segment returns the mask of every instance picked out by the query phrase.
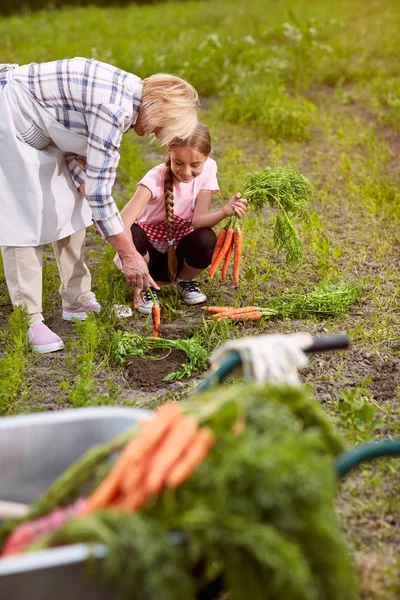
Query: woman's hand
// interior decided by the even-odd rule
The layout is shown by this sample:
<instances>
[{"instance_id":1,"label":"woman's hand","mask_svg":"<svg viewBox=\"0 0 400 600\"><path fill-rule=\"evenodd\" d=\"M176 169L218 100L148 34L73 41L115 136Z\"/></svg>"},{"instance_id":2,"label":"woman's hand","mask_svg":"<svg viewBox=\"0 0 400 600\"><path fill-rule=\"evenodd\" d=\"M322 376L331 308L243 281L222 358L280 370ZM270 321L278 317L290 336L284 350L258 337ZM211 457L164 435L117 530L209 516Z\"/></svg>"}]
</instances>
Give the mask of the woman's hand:
<instances>
[{"instance_id":1,"label":"woman's hand","mask_svg":"<svg viewBox=\"0 0 400 600\"><path fill-rule=\"evenodd\" d=\"M122 267L127 283L135 287L137 292L141 292L142 290L146 290L151 286L158 290L159 287L150 276L147 264L144 259L138 252L122 259Z\"/></svg>"},{"instance_id":2,"label":"woman's hand","mask_svg":"<svg viewBox=\"0 0 400 600\"><path fill-rule=\"evenodd\" d=\"M240 193L236 193L228 202L223 209L223 210L227 216L231 215L234 212L240 219L243 218L248 209L248 201L244 198L242 198Z\"/></svg>"},{"instance_id":3,"label":"woman's hand","mask_svg":"<svg viewBox=\"0 0 400 600\"><path fill-rule=\"evenodd\" d=\"M150 276L147 264L144 259L136 249L130 236L124 230L123 232L107 237L107 241L113 246L119 255L122 263L122 267L127 283L133 286L139 290L147 290L150 285L159 291L159 287Z\"/></svg>"}]
</instances>

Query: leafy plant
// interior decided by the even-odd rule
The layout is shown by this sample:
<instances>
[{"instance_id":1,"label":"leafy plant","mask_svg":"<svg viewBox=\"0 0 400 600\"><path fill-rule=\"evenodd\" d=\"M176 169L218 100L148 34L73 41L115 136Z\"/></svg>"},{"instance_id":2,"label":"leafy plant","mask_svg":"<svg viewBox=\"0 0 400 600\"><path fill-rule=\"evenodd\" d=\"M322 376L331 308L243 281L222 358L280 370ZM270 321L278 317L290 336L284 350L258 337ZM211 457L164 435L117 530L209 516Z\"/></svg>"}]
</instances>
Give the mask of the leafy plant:
<instances>
[{"instance_id":1,"label":"leafy plant","mask_svg":"<svg viewBox=\"0 0 400 600\"><path fill-rule=\"evenodd\" d=\"M368 386L373 379L369 378L361 382L361 385L353 388L347 388L342 390L340 399L338 403L339 423L345 431L349 432L354 441L358 442L367 440L372 438L375 431L379 428L381 422L377 418L378 406L374 403L372 393L368 390Z\"/></svg>"}]
</instances>

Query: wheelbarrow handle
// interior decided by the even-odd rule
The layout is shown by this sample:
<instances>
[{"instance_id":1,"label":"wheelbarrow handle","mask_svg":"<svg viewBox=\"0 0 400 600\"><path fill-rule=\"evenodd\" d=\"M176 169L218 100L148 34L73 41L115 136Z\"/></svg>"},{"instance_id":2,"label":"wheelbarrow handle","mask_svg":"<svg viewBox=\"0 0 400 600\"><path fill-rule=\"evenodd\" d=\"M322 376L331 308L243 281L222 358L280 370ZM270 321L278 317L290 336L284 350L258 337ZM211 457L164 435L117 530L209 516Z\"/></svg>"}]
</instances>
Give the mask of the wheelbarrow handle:
<instances>
[{"instance_id":1,"label":"wheelbarrow handle","mask_svg":"<svg viewBox=\"0 0 400 600\"><path fill-rule=\"evenodd\" d=\"M239 353L233 350L218 367L215 371L208 374L205 379L196 390L197 393L204 391L214 385L220 383L237 367L241 364L241 357ZM310 353L326 351L346 349L349 345L349 338L344 334L336 334L328 336L314 337L312 345L304 350L305 353Z\"/></svg>"},{"instance_id":2,"label":"wheelbarrow handle","mask_svg":"<svg viewBox=\"0 0 400 600\"><path fill-rule=\"evenodd\" d=\"M349 345L349 339L347 335L343 334L335 334L335 335L316 337L314 336L312 345L304 350L305 353L310 353L327 351L348 349Z\"/></svg>"}]
</instances>

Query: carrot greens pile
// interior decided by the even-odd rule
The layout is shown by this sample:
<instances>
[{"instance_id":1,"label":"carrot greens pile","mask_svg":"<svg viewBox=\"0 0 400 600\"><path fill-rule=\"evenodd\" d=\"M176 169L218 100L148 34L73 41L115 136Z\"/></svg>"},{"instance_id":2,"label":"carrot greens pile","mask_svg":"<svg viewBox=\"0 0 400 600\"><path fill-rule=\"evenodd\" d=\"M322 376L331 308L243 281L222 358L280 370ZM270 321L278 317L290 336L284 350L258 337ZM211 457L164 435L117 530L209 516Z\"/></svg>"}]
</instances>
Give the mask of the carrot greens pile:
<instances>
[{"instance_id":1,"label":"carrot greens pile","mask_svg":"<svg viewBox=\"0 0 400 600\"><path fill-rule=\"evenodd\" d=\"M187 360L175 371L167 375L163 380L170 381L189 377L193 372L204 370L208 363L208 355L207 351L195 337L184 339L169 340L164 338L144 337L129 332L117 331L114 335L111 346L111 353L113 358L117 364L122 364L126 358L133 357L138 357L155 360L162 360L162 357L154 355L154 350L164 349L166 352L165 357L173 349L182 351L186 354Z\"/></svg>"},{"instance_id":2,"label":"carrot greens pile","mask_svg":"<svg viewBox=\"0 0 400 600\"><path fill-rule=\"evenodd\" d=\"M253 600L353 600L357 598L351 559L342 538L333 507L336 486L333 459L343 448L329 420L304 387L274 387L255 383L244 387L240 385L219 387L202 393L182 403L183 411L200 426L210 428L215 436L215 446L186 482L175 489L166 489L152 498L136 513L124 513L120 510L103 510L84 517L69 519L62 527L39 540L32 549L45 548L67 543L84 542L102 543L108 549L105 558L92 566L96 579L112 586L121 599L193 600L210 585L233 600L249 597ZM78 463L73 468L73 477L82 480ZM64 473L64 486L71 492L71 483ZM87 464L81 459L82 470L87 471ZM76 499L83 494L77 485Z\"/></svg>"}]
</instances>

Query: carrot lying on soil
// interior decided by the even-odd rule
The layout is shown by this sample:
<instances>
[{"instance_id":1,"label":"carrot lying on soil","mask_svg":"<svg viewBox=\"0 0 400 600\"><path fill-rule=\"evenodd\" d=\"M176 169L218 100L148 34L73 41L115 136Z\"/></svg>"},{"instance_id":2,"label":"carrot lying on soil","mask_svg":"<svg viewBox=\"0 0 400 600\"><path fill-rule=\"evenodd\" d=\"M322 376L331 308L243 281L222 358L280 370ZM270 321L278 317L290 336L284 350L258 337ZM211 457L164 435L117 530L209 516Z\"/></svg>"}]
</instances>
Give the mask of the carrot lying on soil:
<instances>
[{"instance_id":1,"label":"carrot lying on soil","mask_svg":"<svg viewBox=\"0 0 400 600\"><path fill-rule=\"evenodd\" d=\"M195 438L177 464L173 467L168 476L166 482L167 487L175 488L182 484L193 472L197 466L201 463L215 443L215 437L213 432L207 428L203 428L198 431Z\"/></svg>"},{"instance_id":2,"label":"carrot lying on soil","mask_svg":"<svg viewBox=\"0 0 400 600\"><path fill-rule=\"evenodd\" d=\"M202 310L212 313L216 313L227 310L230 307L220 306L210 306L206 307L202 307Z\"/></svg>"},{"instance_id":3,"label":"carrot lying on soil","mask_svg":"<svg viewBox=\"0 0 400 600\"><path fill-rule=\"evenodd\" d=\"M226 228L222 228L218 236L215 248L212 257L210 268L210 270L212 269L215 262L224 244L225 238L226 238L227 230Z\"/></svg>"},{"instance_id":4,"label":"carrot lying on soil","mask_svg":"<svg viewBox=\"0 0 400 600\"><path fill-rule=\"evenodd\" d=\"M227 272L229 265L230 259L233 249L233 240L232 238L232 242L225 256L224 262L221 274L221 280L225 280Z\"/></svg>"},{"instance_id":5,"label":"carrot lying on soil","mask_svg":"<svg viewBox=\"0 0 400 600\"><path fill-rule=\"evenodd\" d=\"M243 239L243 232L240 230L234 232L234 261L233 274L234 284L237 288L239 285L240 264L241 258Z\"/></svg>"},{"instance_id":6,"label":"carrot lying on soil","mask_svg":"<svg viewBox=\"0 0 400 600\"><path fill-rule=\"evenodd\" d=\"M216 319L217 321L224 320L229 320L252 321L258 321L263 317L263 313L259 311L249 311L251 312L246 312L230 314L223 314L219 316L214 314L213 317L217 317Z\"/></svg>"},{"instance_id":7,"label":"carrot lying on soil","mask_svg":"<svg viewBox=\"0 0 400 600\"><path fill-rule=\"evenodd\" d=\"M225 316L246 313L253 312L258 310L258 307L253 306L249 306L247 307L227 307L221 310L220 311L210 315L210 318L213 319L217 318L221 316Z\"/></svg>"},{"instance_id":8,"label":"carrot lying on soil","mask_svg":"<svg viewBox=\"0 0 400 600\"><path fill-rule=\"evenodd\" d=\"M211 267L209 273L210 279L214 276L220 265L224 259L227 252L232 242L234 232L233 228L228 228L225 238L225 240L221 250Z\"/></svg>"}]
</instances>

